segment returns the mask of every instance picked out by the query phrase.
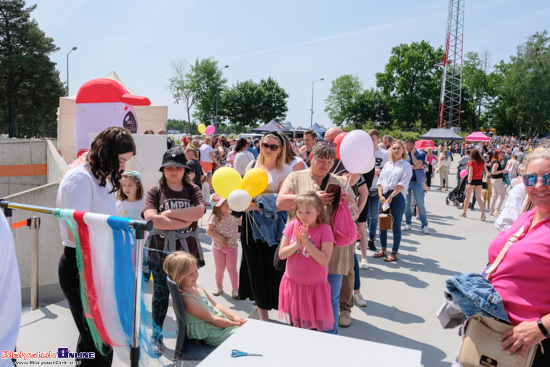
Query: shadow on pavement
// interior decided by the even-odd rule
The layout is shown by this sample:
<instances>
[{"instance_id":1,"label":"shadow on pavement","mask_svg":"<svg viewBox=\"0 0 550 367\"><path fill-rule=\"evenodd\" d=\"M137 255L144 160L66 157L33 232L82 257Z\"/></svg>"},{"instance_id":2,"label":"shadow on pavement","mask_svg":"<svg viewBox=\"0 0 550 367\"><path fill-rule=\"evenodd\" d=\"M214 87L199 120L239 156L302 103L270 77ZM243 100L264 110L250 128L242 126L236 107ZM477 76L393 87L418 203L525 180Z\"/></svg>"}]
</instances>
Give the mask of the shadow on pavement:
<instances>
[{"instance_id":1,"label":"shadow on pavement","mask_svg":"<svg viewBox=\"0 0 550 367\"><path fill-rule=\"evenodd\" d=\"M434 366L450 367L452 363L443 361L447 356L443 351L429 344L424 343L418 340L408 338L402 335L390 332L386 330L380 329L372 325L362 321L354 319L351 327L341 334L347 336L369 341L406 348L418 350L422 351L422 364L427 367L436 367ZM368 356L364 356L366 361L368 361Z\"/></svg>"},{"instance_id":2,"label":"shadow on pavement","mask_svg":"<svg viewBox=\"0 0 550 367\"><path fill-rule=\"evenodd\" d=\"M404 283L411 287L416 288L426 288L429 284L421 280L417 277L413 275L408 274L404 274L393 271L392 272L392 268L398 267L400 263L387 263L380 259L372 259L377 260L376 262L372 261L370 263L371 267L366 274L362 272L360 277L364 278L382 280L392 280ZM385 265L388 266L388 271L386 271L381 267ZM372 267L373 264L377 267Z\"/></svg>"}]
</instances>

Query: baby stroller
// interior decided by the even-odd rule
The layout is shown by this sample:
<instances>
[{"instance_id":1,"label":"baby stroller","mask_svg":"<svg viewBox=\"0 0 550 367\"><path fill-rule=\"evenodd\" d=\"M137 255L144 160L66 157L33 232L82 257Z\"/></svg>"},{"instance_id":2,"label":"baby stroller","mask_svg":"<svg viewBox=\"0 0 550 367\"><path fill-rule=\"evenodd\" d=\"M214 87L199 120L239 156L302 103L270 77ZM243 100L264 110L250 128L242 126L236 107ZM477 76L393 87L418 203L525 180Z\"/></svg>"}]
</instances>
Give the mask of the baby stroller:
<instances>
[{"instance_id":1,"label":"baby stroller","mask_svg":"<svg viewBox=\"0 0 550 367\"><path fill-rule=\"evenodd\" d=\"M446 200L446 204L447 206L451 202L456 206L462 207L465 197L465 190L467 183L468 175L467 175L463 178L462 178L458 186L449 193L445 200Z\"/></svg>"}]
</instances>

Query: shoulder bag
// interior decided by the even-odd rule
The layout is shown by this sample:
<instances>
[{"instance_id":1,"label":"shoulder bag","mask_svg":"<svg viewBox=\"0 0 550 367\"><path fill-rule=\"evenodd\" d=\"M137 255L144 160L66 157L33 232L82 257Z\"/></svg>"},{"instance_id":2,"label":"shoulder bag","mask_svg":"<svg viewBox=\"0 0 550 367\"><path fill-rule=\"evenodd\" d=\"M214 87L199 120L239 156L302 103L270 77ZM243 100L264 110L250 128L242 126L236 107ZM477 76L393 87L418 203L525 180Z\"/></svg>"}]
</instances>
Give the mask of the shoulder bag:
<instances>
[{"instance_id":1,"label":"shoulder bag","mask_svg":"<svg viewBox=\"0 0 550 367\"><path fill-rule=\"evenodd\" d=\"M513 327L513 326L495 319L477 314L468 319L459 356L460 363L465 367L491 366L500 367L527 367L532 365L537 350L537 346L531 347L524 358L519 358L520 349L512 355L509 355L507 350L501 350L500 336ZM489 279L490 275L497 268L508 249L524 231L524 225L519 230L519 231L510 237L506 244L502 249L492 265L488 268L485 274L485 278Z\"/></svg>"}]
</instances>

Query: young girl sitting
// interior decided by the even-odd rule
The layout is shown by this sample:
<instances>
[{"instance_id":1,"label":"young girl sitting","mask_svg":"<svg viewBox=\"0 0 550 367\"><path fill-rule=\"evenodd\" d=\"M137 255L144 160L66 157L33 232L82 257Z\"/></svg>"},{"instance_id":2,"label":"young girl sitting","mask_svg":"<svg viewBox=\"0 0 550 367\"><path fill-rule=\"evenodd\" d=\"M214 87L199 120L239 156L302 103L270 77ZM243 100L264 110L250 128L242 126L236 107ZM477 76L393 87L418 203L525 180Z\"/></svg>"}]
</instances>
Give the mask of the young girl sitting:
<instances>
[{"instance_id":1,"label":"young girl sitting","mask_svg":"<svg viewBox=\"0 0 550 367\"><path fill-rule=\"evenodd\" d=\"M141 175L138 171L125 171L122 175L120 188L117 193L116 214L118 217L131 218L135 220L142 220L141 214L144 208L145 201Z\"/></svg>"},{"instance_id":2,"label":"young girl sitting","mask_svg":"<svg viewBox=\"0 0 550 367\"><path fill-rule=\"evenodd\" d=\"M239 233L238 228L240 219L232 216L227 200L221 197L217 194L212 194L211 199L214 206L209 221L206 234L212 238L213 244L213 254L216 268L215 273L216 287L211 294L218 297L223 291L223 280L225 268L228 271L232 287L232 297L238 300L238 273L237 268L238 246Z\"/></svg>"},{"instance_id":3,"label":"young girl sitting","mask_svg":"<svg viewBox=\"0 0 550 367\"><path fill-rule=\"evenodd\" d=\"M332 330L334 323L334 317L332 309L330 294L330 286L327 280L328 268L327 268L333 249L334 239L324 207L317 195L312 191L308 191L297 196L291 212L292 221L288 223L283 232L279 253L281 259L287 259L286 268L279 289L279 318L286 316L287 321L297 327L322 331Z\"/></svg>"},{"instance_id":4,"label":"young girl sitting","mask_svg":"<svg viewBox=\"0 0 550 367\"><path fill-rule=\"evenodd\" d=\"M247 320L237 316L223 306L215 302L204 290L201 286L197 284L198 274L196 259L193 255L183 251L177 251L166 258L162 267L166 273L174 282L178 284L182 297L185 309L185 316L187 335L188 338L201 340L210 345L217 346L227 339L236 329L244 324Z\"/></svg>"}]
</instances>

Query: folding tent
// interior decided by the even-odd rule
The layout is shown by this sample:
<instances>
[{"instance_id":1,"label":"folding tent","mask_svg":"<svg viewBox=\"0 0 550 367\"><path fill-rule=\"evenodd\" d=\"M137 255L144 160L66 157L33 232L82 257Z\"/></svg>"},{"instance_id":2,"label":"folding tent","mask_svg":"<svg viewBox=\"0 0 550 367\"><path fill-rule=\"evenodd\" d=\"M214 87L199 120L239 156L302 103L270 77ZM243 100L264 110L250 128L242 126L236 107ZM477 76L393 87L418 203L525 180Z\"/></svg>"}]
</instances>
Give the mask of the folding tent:
<instances>
[{"instance_id":1,"label":"folding tent","mask_svg":"<svg viewBox=\"0 0 550 367\"><path fill-rule=\"evenodd\" d=\"M463 140L463 138L450 129L441 129L433 128L427 133L419 137L419 138L423 139L434 140Z\"/></svg>"},{"instance_id":2,"label":"folding tent","mask_svg":"<svg viewBox=\"0 0 550 367\"><path fill-rule=\"evenodd\" d=\"M485 142L490 140L491 139L484 134L485 133L479 132L474 132L466 137L465 140L468 141L476 141Z\"/></svg>"},{"instance_id":3,"label":"folding tent","mask_svg":"<svg viewBox=\"0 0 550 367\"><path fill-rule=\"evenodd\" d=\"M271 120L270 122L262 126L260 126L252 130L253 133L262 133L270 131L286 132L290 132L290 130L285 129L274 120Z\"/></svg>"}]
</instances>

